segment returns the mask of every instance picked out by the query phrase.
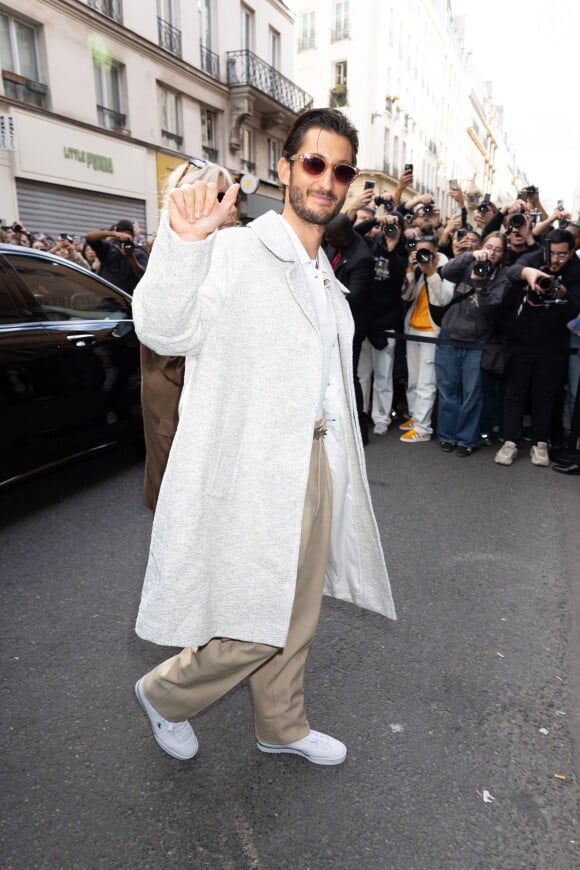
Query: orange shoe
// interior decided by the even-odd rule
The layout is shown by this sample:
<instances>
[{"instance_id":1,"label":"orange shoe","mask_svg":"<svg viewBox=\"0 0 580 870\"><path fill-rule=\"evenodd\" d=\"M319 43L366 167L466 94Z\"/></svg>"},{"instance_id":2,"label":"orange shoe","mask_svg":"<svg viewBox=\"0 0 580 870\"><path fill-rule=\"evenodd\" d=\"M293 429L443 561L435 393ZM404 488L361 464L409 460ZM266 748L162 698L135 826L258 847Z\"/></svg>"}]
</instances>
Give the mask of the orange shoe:
<instances>
[{"instance_id":1,"label":"orange shoe","mask_svg":"<svg viewBox=\"0 0 580 870\"><path fill-rule=\"evenodd\" d=\"M399 429L406 432L407 431L411 430L414 426L412 418L409 418L399 425Z\"/></svg>"},{"instance_id":2,"label":"orange shoe","mask_svg":"<svg viewBox=\"0 0 580 870\"><path fill-rule=\"evenodd\" d=\"M421 434L414 429L410 429L400 436L400 440L405 443L424 442L431 440L431 434Z\"/></svg>"}]
</instances>

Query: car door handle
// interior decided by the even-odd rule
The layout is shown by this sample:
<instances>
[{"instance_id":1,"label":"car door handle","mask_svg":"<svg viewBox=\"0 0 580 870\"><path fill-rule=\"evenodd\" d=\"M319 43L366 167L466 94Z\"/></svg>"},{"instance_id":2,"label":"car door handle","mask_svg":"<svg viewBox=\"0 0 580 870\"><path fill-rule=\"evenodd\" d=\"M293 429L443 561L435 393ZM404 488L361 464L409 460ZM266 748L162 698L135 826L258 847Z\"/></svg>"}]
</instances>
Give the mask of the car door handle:
<instances>
[{"instance_id":1,"label":"car door handle","mask_svg":"<svg viewBox=\"0 0 580 870\"><path fill-rule=\"evenodd\" d=\"M82 348L95 343L96 339L95 334L90 334L74 333L76 334L67 335L67 339L70 343L74 344L75 347Z\"/></svg>"}]
</instances>

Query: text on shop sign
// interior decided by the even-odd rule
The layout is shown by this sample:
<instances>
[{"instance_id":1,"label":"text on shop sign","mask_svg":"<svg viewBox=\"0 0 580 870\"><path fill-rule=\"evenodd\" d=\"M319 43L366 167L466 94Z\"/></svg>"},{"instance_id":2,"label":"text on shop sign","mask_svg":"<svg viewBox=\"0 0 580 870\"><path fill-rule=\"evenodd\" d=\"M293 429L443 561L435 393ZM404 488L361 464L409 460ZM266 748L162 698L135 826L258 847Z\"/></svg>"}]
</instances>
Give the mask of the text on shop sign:
<instances>
[{"instance_id":1,"label":"text on shop sign","mask_svg":"<svg viewBox=\"0 0 580 870\"><path fill-rule=\"evenodd\" d=\"M87 167L91 167L95 170L110 173L114 173L112 158L84 151L74 148L64 146L64 155L65 159L73 159L85 163Z\"/></svg>"}]
</instances>

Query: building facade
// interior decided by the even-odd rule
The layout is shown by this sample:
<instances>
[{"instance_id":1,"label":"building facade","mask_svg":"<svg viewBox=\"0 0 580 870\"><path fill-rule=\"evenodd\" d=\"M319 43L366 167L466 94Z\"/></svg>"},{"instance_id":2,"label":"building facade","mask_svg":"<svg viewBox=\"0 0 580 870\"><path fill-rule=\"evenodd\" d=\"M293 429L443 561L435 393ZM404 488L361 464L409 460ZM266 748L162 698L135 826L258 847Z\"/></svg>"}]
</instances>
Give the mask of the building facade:
<instances>
[{"instance_id":1,"label":"building facade","mask_svg":"<svg viewBox=\"0 0 580 870\"><path fill-rule=\"evenodd\" d=\"M300 85L313 94L316 105L340 105L360 131L359 164L362 184L366 178L374 178L376 186L391 192L406 163L413 164L415 189L407 193L432 192L445 215L455 206L448 194L450 181L455 180L470 193L470 202L476 205L486 192L496 198L515 195L515 185L508 192L504 167L514 162L507 157L500 114L472 69L463 42L463 19L453 16L450 0L363 0L298 0L296 7L296 78ZM498 163L502 166L500 185L495 175Z\"/></svg>"},{"instance_id":2,"label":"building facade","mask_svg":"<svg viewBox=\"0 0 580 870\"><path fill-rule=\"evenodd\" d=\"M80 234L127 217L149 232L156 230L162 188L168 172L192 156L225 165L236 178L244 180L240 219L246 220L282 203L275 168L285 134L296 115L310 104L312 98L293 82L293 16L283 0L197 0L33 0L20 0L17 9L0 3L0 218L7 224L19 218L30 231L54 233L64 231Z\"/></svg>"}]
</instances>

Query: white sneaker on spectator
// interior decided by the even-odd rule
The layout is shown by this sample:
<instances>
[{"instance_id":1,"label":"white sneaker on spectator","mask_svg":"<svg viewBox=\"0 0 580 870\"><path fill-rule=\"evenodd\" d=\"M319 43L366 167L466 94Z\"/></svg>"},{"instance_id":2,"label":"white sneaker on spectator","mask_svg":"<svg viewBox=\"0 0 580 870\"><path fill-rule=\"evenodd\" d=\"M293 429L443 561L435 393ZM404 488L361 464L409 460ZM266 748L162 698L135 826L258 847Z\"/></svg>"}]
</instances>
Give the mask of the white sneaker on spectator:
<instances>
[{"instance_id":1,"label":"white sneaker on spectator","mask_svg":"<svg viewBox=\"0 0 580 870\"><path fill-rule=\"evenodd\" d=\"M518 453L518 447L513 441L505 441L501 448L497 452L494 458L495 462L498 464L507 466L512 464L517 457Z\"/></svg>"},{"instance_id":2,"label":"white sneaker on spectator","mask_svg":"<svg viewBox=\"0 0 580 870\"><path fill-rule=\"evenodd\" d=\"M329 735L311 730L304 738L287 744L279 745L266 744L258 740L257 745L261 752L277 754L287 753L300 755L313 763L321 765L334 765L342 763L345 759L347 754L347 748L343 743Z\"/></svg>"},{"instance_id":3,"label":"white sneaker on spectator","mask_svg":"<svg viewBox=\"0 0 580 870\"><path fill-rule=\"evenodd\" d=\"M159 714L146 698L143 688L143 677L135 684L135 692L138 700L150 720L155 740L162 749L171 756L180 760L187 760L194 757L198 750L198 742L192 727L187 720L175 723L167 721Z\"/></svg>"},{"instance_id":4,"label":"white sneaker on spectator","mask_svg":"<svg viewBox=\"0 0 580 870\"><path fill-rule=\"evenodd\" d=\"M381 435L385 434L388 430L388 423L380 421L374 425L373 433L376 435Z\"/></svg>"},{"instance_id":5,"label":"white sneaker on spectator","mask_svg":"<svg viewBox=\"0 0 580 870\"><path fill-rule=\"evenodd\" d=\"M550 460L548 452L548 446L546 442L539 442L531 447L530 454L532 465L547 467L550 465Z\"/></svg>"}]
</instances>

